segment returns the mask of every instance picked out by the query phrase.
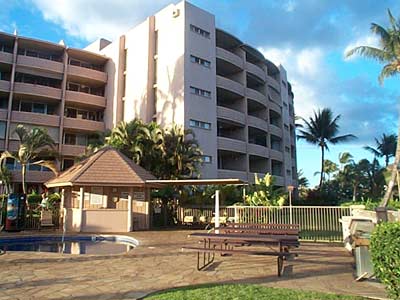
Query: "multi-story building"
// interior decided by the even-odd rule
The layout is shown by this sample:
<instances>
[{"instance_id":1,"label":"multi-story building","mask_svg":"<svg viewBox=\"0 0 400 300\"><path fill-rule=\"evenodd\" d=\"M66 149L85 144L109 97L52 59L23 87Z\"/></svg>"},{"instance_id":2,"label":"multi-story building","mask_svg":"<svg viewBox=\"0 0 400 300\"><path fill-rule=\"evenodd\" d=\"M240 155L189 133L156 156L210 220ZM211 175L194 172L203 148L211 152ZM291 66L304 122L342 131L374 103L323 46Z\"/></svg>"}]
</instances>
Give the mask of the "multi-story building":
<instances>
[{"instance_id":1,"label":"multi-story building","mask_svg":"<svg viewBox=\"0 0 400 300\"><path fill-rule=\"evenodd\" d=\"M61 155L61 168L66 168L72 165L75 157L83 153L90 137L96 132L105 130L104 116L106 105L105 91L107 80L107 74L104 69L108 59L101 55L78 49L67 48L61 44L57 44L1 33L0 38L0 150L16 151L20 142L14 131L18 124L23 124L26 128L37 127L44 127L57 144L57 149ZM27 182L34 184L40 184L52 177L53 173L38 166L28 166ZM14 182L21 182L20 168L13 160L7 160L7 166L12 170Z\"/></svg>"},{"instance_id":2,"label":"multi-story building","mask_svg":"<svg viewBox=\"0 0 400 300\"><path fill-rule=\"evenodd\" d=\"M113 42L101 38L83 50L71 49L63 46L2 34L0 38L0 71L2 75L0 83L0 96L3 110L0 115L3 129L3 148L13 150L16 145L11 132L17 123L46 126L58 142L60 151L64 158L63 167L71 163L70 158L81 153L92 132L114 127L118 122L140 118L146 122L155 121L163 126L177 124L192 129L204 153L204 165L201 171L202 178L238 178L253 182L255 173L271 173L277 177L276 185L296 185L296 155L293 94L283 66L278 67L264 57L262 53L230 34L215 27L215 16L184 1L174 5L170 5L132 29Z\"/></svg>"}]
</instances>

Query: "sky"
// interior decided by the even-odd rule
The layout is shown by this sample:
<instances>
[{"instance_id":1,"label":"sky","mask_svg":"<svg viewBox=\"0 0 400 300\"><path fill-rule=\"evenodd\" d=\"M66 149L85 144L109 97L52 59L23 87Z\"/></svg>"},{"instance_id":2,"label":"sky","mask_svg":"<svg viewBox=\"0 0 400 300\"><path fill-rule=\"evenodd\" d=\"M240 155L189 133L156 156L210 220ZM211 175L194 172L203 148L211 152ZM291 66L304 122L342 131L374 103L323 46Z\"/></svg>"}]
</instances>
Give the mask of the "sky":
<instances>
[{"instance_id":1,"label":"sky","mask_svg":"<svg viewBox=\"0 0 400 300\"><path fill-rule=\"evenodd\" d=\"M269 59L277 64L283 64L293 88L296 115L308 119L316 109L331 108L335 115L340 115L340 134L355 134L357 139L349 143L332 146L327 154L328 159L337 162L339 153L350 152L356 161L363 158L373 159L373 155L362 149L366 145L375 146L374 138L384 134L397 133L399 109L398 77L386 80L383 86L379 85L377 78L382 67L379 63L359 57L346 58L344 52L358 45L378 46L378 39L369 31L372 22L388 26L387 8L391 9L394 17L400 17L400 2L396 0L349 0L343 1L329 0L192 0L191 3L216 15L216 25L238 37L243 41L257 48ZM111 41L167 5L177 1L157 0L146 1L136 0L0 0L0 31L11 33L16 29L19 35L57 42L63 40L68 47L84 47L101 36ZM318 178L312 174L320 169L320 150L315 146L298 140L297 145L297 156L298 166L313 185L317 184Z\"/></svg>"}]
</instances>

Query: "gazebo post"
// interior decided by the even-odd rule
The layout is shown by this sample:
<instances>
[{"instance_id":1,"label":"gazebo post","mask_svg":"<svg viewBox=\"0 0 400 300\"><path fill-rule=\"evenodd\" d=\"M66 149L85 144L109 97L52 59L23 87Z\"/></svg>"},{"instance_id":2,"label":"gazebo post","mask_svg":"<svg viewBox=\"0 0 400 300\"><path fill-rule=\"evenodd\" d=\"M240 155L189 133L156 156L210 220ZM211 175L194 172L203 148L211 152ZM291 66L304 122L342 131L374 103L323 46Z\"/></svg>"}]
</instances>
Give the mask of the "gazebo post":
<instances>
[{"instance_id":1,"label":"gazebo post","mask_svg":"<svg viewBox=\"0 0 400 300\"><path fill-rule=\"evenodd\" d=\"M81 232L82 228L83 211L84 205L84 188L82 187L80 187L80 201L79 203L80 215L79 232Z\"/></svg>"},{"instance_id":2,"label":"gazebo post","mask_svg":"<svg viewBox=\"0 0 400 300\"><path fill-rule=\"evenodd\" d=\"M128 203L127 220L127 231L130 232L132 231L132 193L133 189L131 187L129 190L128 199Z\"/></svg>"}]
</instances>

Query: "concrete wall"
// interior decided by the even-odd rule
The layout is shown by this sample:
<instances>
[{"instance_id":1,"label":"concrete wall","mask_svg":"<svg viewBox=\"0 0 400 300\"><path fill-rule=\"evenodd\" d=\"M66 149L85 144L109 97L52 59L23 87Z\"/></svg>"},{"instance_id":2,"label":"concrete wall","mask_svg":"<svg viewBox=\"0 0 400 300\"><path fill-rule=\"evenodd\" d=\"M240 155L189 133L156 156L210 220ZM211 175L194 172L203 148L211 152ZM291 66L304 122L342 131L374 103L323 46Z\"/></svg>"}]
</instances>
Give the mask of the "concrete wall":
<instances>
[{"instance_id":1,"label":"concrete wall","mask_svg":"<svg viewBox=\"0 0 400 300\"><path fill-rule=\"evenodd\" d=\"M187 2L181 2L185 10L185 22L184 26L185 32L184 92L185 110L185 128L189 128L193 130L202 150L204 154L212 157L212 164L204 164L201 170L201 174L203 178L217 178L217 138L216 81L216 57L215 34L215 16L203 10L198 8ZM207 130L198 128L190 128L189 123L190 119L211 123L211 130ZM191 94L190 89L190 85L211 92L211 98L207 98L197 95ZM210 68L191 62L191 55L207 60L211 62ZM211 33L209 39L190 30L191 24Z\"/></svg>"}]
</instances>

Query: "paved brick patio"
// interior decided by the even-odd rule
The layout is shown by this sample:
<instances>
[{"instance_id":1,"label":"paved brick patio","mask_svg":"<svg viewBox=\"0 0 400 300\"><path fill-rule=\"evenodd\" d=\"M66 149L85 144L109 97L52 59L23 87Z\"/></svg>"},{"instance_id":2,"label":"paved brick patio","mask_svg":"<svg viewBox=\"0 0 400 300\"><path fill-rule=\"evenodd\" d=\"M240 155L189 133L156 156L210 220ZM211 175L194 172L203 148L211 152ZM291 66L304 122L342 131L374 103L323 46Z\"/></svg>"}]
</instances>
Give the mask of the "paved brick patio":
<instances>
[{"instance_id":1,"label":"paved brick patio","mask_svg":"<svg viewBox=\"0 0 400 300\"><path fill-rule=\"evenodd\" d=\"M77 256L65 254L25 252L10 252L0 257L0 299L136 299L154 291L180 286L209 283L255 283L275 287L281 287L384 298L385 292L381 284L366 282L355 282L352 275L352 257L347 254L343 247L326 244L303 243L298 251L299 257L292 261L286 263L285 275L279 279L276 275L276 267L275 258L239 256L231 257L216 257L216 263L206 271L198 272L195 267L195 253L183 253L179 250L183 245L194 244L194 240L187 239L188 231L151 231L149 232L135 232L130 234L141 242L140 246L127 254L106 256L93 256L85 255Z\"/></svg>"}]
</instances>

